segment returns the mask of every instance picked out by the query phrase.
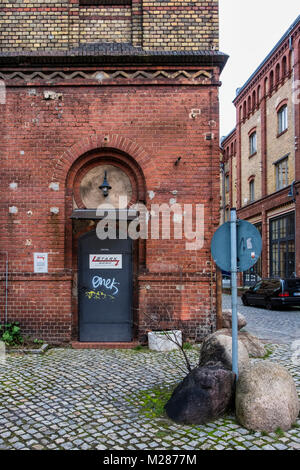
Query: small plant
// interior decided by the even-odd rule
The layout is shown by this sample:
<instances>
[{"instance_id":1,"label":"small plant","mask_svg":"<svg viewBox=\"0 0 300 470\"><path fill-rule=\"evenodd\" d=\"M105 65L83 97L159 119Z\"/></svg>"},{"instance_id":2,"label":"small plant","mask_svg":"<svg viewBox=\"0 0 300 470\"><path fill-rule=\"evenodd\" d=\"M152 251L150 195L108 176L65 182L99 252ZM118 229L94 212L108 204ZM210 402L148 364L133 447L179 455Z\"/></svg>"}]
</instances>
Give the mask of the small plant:
<instances>
[{"instance_id":1,"label":"small plant","mask_svg":"<svg viewBox=\"0 0 300 470\"><path fill-rule=\"evenodd\" d=\"M45 342L43 340L35 339L34 340L34 344L39 345L41 345Z\"/></svg>"},{"instance_id":2,"label":"small plant","mask_svg":"<svg viewBox=\"0 0 300 470\"><path fill-rule=\"evenodd\" d=\"M193 349L193 345L191 343L187 342L186 341L183 345L183 349L186 350L191 350Z\"/></svg>"},{"instance_id":3,"label":"small plant","mask_svg":"<svg viewBox=\"0 0 300 470\"><path fill-rule=\"evenodd\" d=\"M144 350L144 347L142 345L138 345L132 349L134 350L132 351L140 351Z\"/></svg>"},{"instance_id":4,"label":"small plant","mask_svg":"<svg viewBox=\"0 0 300 470\"><path fill-rule=\"evenodd\" d=\"M269 358L273 353L273 350L269 347L266 348L266 353L264 357L261 359L265 360Z\"/></svg>"},{"instance_id":5,"label":"small plant","mask_svg":"<svg viewBox=\"0 0 300 470\"><path fill-rule=\"evenodd\" d=\"M0 338L6 345L7 346L14 346L22 344L24 342L23 338L21 334L21 330L18 322L11 322L11 323L0 325Z\"/></svg>"},{"instance_id":6,"label":"small plant","mask_svg":"<svg viewBox=\"0 0 300 470\"><path fill-rule=\"evenodd\" d=\"M275 432L277 436L281 438L285 436L285 435L284 431L280 428L277 428Z\"/></svg>"}]
</instances>

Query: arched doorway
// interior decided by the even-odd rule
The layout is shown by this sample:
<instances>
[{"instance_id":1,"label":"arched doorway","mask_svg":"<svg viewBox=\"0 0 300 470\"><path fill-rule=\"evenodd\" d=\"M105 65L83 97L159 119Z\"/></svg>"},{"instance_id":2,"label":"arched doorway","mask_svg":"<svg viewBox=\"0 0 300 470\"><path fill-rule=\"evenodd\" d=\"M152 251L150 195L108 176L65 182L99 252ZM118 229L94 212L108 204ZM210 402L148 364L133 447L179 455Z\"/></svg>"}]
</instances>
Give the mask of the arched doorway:
<instances>
[{"instance_id":1,"label":"arched doorway","mask_svg":"<svg viewBox=\"0 0 300 470\"><path fill-rule=\"evenodd\" d=\"M81 342L130 342L137 336L138 324L138 275L145 262L145 241L119 238L118 217L123 218L129 207L138 202L145 202L145 187L143 174L135 161L129 156L114 150L105 149L100 151L95 151L81 157L75 162L68 175L66 194L66 215L68 220L66 228L66 254L71 253L71 261L66 257L66 266L70 265L73 275L72 302L73 308L73 315L72 339ZM97 207L105 202L116 208L117 238L102 240L97 237L96 229L100 219L97 215ZM111 188L108 197L104 198L100 188L105 174ZM121 196L121 205L118 204Z\"/></svg>"}]
</instances>

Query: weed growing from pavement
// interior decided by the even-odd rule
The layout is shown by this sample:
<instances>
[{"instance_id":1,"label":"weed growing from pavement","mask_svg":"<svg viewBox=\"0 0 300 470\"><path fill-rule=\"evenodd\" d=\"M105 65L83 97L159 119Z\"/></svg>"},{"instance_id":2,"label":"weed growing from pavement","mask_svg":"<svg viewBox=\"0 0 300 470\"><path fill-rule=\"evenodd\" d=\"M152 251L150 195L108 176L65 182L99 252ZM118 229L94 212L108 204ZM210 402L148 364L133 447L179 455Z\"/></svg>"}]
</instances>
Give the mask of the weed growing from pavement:
<instances>
[{"instance_id":1,"label":"weed growing from pavement","mask_svg":"<svg viewBox=\"0 0 300 470\"><path fill-rule=\"evenodd\" d=\"M266 352L265 356L261 359L266 360L273 354L274 351L268 344L265 348Z\"/></svg>"},{"instance_id":2,"label":"weed growing from pavement","mask_svg":"<svg viewBox=\"0 0 300 470\"><path fill-rule=\"evenodd\" d=\"M168 385L166 386L158 386L151 389L146 390L142 390L133 396L129 397L128 400L131 404L138 405L141 407L140 412L148 418L157 418L166 417L165 409L164 408L166 404L170 398L175 388L175 385Z\"/></svg>"},{"instance_id":3,"label":"weed growing from pavement","mask_svg":"<svg viewBox=\"0 0 300 470\"><path fill-rule=\"evenodd\" d=\"M285 433L284 432L281 428L277 428L275 432L275 433L277 436L282 438L285 437Z\"/></svg>"}]
</instances>

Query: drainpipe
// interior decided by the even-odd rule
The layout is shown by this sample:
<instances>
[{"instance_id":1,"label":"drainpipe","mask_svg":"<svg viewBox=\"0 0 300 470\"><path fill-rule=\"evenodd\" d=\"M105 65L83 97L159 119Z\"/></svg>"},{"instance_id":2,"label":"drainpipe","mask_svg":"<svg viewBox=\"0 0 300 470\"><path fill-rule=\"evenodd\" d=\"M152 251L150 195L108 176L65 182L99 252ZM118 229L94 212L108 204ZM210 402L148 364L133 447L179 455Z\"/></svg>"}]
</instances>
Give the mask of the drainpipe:
<instances>
[{"instance_id":1,"label":"drainpipe","mask_svg":"<svg viewBox=\"0 0 300 470\"><path fill-rule=\"evenodd\" d=\"M8 300L8 252L4 251L2 252L0 252L0 253L5 254L6 258L5 277L5 316L4 321L5 319L5 324L7 324L8 312L7 314ZM1 315L0 317L0 324L1 322Z\"/></svg>"},{"instance_id":2,"label":"drainpipe","mask_svg":"<svg viewBox=\"0 0 300 470\"><path fill-rule=\"evenodd\" d=\"M294 152L295 150L294 159L295 181L298 182L298 176L299 170L298 172L299 162L297 166L298 157L297 146L299 144L298 140L299 138L297 125L296 118L297 120L296 109L296 105L297 104L293 103L293 113L294 135L294 139L295 143ZM291 53L292 82L292 90L296 92L295 83L296 85L296 73L295 66L296 68L295 51L293 45L293 40L291 35L289 38L289 49ZM299 209L299 204L295 195L295 277L299 276L297 258L298 252L298 248L300 249L297 238L297 212ZM295 187L295 193L297 193L297 189Z\"/></svg>"},{"instance_id":3,"label":"drainpipe","mask_svg":"<svg viewBox=\"0 0 300 470\"><path fill-rule=\"evenodd\" d=\"M225 164L226 163L222 162L220 164L222 175L222 207L223 219L223 223L225 223L225 219L226 203L226 199L225 182Z\"/></svg>"}]
</instances>

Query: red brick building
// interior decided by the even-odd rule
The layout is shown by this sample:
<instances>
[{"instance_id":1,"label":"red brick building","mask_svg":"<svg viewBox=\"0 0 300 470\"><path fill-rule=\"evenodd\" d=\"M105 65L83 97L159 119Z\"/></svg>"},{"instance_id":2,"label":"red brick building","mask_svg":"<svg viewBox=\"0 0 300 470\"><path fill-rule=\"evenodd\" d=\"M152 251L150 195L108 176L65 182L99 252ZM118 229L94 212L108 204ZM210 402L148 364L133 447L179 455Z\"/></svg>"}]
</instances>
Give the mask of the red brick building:
<instances>
[{"instance_id":1,"label":"red brick building","mask_svg":"<svg viewBox=\"0 0 300 470\"><path fill-rule=\"evenodd\" d=\"M149 315L160 317L161 327L173 327L179 319L186 326L189 336L199 339L215 329L216 313L215 269L211 262L210 240L219 222L219 118L218 92L221 71L228 57L218 51L218 4L217 0L189 2L149 1L145 5L139 0L62 0L28 7L7 3L1 4L1 30L0 75L2 94L0 121L1 191L0 261L1 265L1 320L19 321L24 333L53 342L128 342L144 338L145 332L152 327ZM127 244L120 241L102 243L95 235L97 205L105 200L113 203L119 195L128 196L129 205L142 202L150 209L151 204L204 204L204 246L194 252L185 249L186 240L146 239ZM113 259L119 264L116 271L98 268L100 261L109 262ZM123 281L122 301L111 307L109 302L120 288ZM108 200L99 188L106 179L110 187ZM83 273L93 270L93 261L95 266L92 288ZM125 317L119 317L123 301Z\"/></svg>"},{"instance_id":2,"label":"red brick building","mask_svg":"<svg viewBox=\"0 0 300 470\"><path fill-rule=\"evenodd\" d=\"M300 194L300 149L299 145L300 125L300 17L298 17L247 81L237 92L234 102L237 113L236 128L222 141L224 170L223 175L223 185L225 189L222 205L225 212L232 206L237 207L239 217L255 224L262 234L263 246L261 259L254 270L245 274L244 283L251 284L259 277L286 278L293 276L300 276Z\"/></svg>"}]
</instances>

